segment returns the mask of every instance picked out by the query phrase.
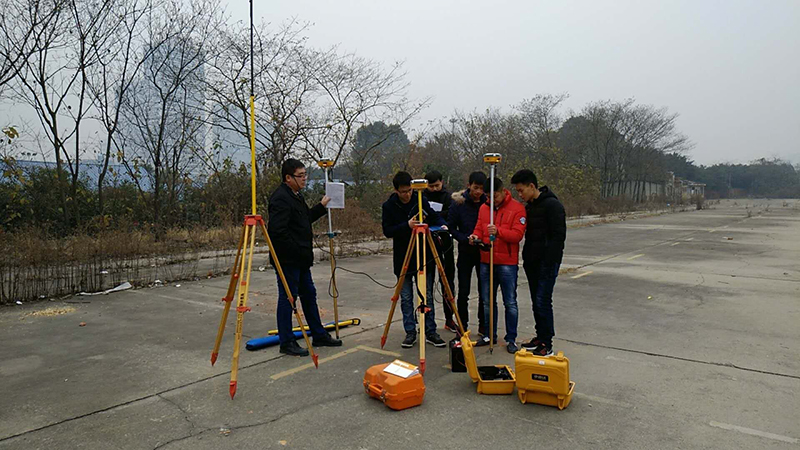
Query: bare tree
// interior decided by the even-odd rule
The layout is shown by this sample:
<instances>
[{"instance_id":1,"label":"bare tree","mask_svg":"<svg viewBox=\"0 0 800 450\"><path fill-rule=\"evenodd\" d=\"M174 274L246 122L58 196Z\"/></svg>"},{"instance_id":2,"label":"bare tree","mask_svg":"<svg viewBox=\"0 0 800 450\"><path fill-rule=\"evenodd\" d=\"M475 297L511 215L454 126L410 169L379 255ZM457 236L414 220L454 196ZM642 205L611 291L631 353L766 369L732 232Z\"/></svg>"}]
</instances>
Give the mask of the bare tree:
<instances>
[{"instance_id":1,"label":"bare tree","mask_svg":"<svg viewBox=\"0 0 800 450\"><path fill-rule=\"evenodd\" d=\"M319 69L314 53L305 48L305 38L303 34L308 26L291 20L272 34L264 23L256 29L254 41L254 94L256 110L256 131L255 136L258 159L265 167L278 167L287 155L291 154L301 135L301 129L308 124L301 119L304 105L313 87L312 74ZM219 50L210 58L207 78L208 83L209 121L214 130L216 142L212 154L205 155L204 161L213 167L220 162L219 156L226 146L249 150L250 128L250 63L249 28L242 26L220 34L216 46Z\"/></svg>"},{"instance_id":2,"label":"bare tree","mask_svg":"<svg viewBox=\"0 0 800 450\"><path fill-rule=\"evenodd\" d=\"M124 131L129 147L121 149L121 157L131 176L136 179L142 178L138 168L144 168L152 193L150 197L153 220L158 234L163 225L162 211L165 207L174 208L184 185L183 181L194 167L197 150L205 144L205 124L204 67L217 30L221 29L224 19L218 3L212 0L193 0L187 3L172 0L161 9L153 9L146 17L146 50L149 54L143 64L141 76L130 86L124 102L126 121ZM146 186L137 180L137 185L143 198L148 198Z\"/></svg>"},{"instance_id":3,"label":"bare tree","mask_svg":"<svg viewBox=\"0 0 800 450\"><path fill-rule=\"evenodd\" d=\"M318 53L316 58L318 70L312 76L318 87L315 98L309 103L303 120L312 125L301 130L307 158L317 160L327 157L337 162L352 143L352 138L358 128L371 122L381 121L398 125L402 127L430 103L430 98L415 103L406 97L407 85L401 63L396 63L387 72L377 62L350 54L340 55L334 52Z\"/></svg>"},{"instance_id":4,"label":"bare tree","mask_svg":"<svg viewBox=\"0 0 800 450\"><path fill-rule=\"evenodd\" d=\"M558 109L569 96L566 92L557 95L547 94L539 94L516 105L515 110L518 112L522 131L525 135L526 140L532 149L553 148L556 144L556 135L563 123L563 118Z\"/></svg>"},{"instance_id":5,"label":"bare tree","mask_svg":"<svg viewBox=\"0 0 800 450\"><path fill-rule=\"evenodd\" d=\"M102 164L97 181L98 209L101 215L104 211L104 187L110 161L117 156L117 152L111 152L115 148L122 148L118 144L118 132L121 124L124 101L132 85L137 78L144 63L159 46L144 46L145 30L145 20L153 12L153 0L120 0L113 5L110 23L113 27L111 40L108 45L94 48L96 64L89 69L88 82L89 91L94 103L96 118L103 128L104 134L102 156Z\"/></svg>"},{"instance_id":6,"label":"bare tree","mask_svg":"<svg viewBox=\"0 0 800 450\"><path fill-rule=\"evenodd\" d=\"M24 67L29 57L39 49L43 42L43 34L47 28L42 25L50 21L58 11L63 0L0 0L0 64L0 89L14 79ZM1 97L4 91L0 91Z\"/></svg>"}]
</instances>

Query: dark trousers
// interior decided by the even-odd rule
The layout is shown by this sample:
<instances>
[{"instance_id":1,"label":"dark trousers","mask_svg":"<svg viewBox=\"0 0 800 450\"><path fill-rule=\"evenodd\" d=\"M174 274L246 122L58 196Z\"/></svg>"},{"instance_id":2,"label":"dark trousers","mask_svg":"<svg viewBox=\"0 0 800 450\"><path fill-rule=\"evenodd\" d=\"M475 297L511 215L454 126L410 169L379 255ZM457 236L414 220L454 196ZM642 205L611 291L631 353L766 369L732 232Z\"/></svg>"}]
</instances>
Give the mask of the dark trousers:
<instances>
[{"instance_id":1,"label":"dark trousers","mask_svg":"<svg viewBox=\"0 0 800 450\"><path fill-rule=\"evenodd\" d=\"M455 273L454 242L450 235L444 235L441 242L440 255L444 269L446 278L452 292L456 292L456 287L454 283L455 279ZM443 300L443 308L445 321L448 322L454 321L453 312L451 307L448 301L446 301L446 292L444 287L443 280L440 279L440 286Z\"/></svg>"},{"instance_id":2,"label":"dark trousers","mask_svg":"<svg viewBox=\"0 0 800 450\"><path fill-rule=\"evenodd\" d=\"M524 269L527 277L531 295L532 306L535 323L536 337L552 348L552 340L555 334L554 325L554 320L552 304L552 296L561 263L549 264L542 261L537 261L529 264L525 262Z\"/></svg>"},{"instance_id":3,"label":"dark trousers","mask_svg":"<svg viewBox=\"0 0 800 450\"><path fill-rule=\"evenodd\" d=\"M479 333L483 334L485 325L484 314L484 301L482 292L482 284L479 271L480 269L480 255L465 251L459 253L458 262L458 283L457 306L464 330L468 329L469 315L469 296L471 289L472 274L474 272L477 278L478 288L478 315Z\"/></svg>"},{"instance_id":4,"label":"dark trousers","mask_svg":"<svg viewBox=\"0 0 800 450\"><path fill-rule=\"evenodd\" d=\"M317 294L312 278L310 268L302 268L284 265L282 268L291 292L295 302L299 299L302 306L303 314L312 336L316 338L325 336L327 332L322 325L317 304ZM293 311L282 282L276 271L279 294L277 308L277 322L280 344L283 345L296 339L292 330L292 321Z\"/></svg>"}]
</instances>

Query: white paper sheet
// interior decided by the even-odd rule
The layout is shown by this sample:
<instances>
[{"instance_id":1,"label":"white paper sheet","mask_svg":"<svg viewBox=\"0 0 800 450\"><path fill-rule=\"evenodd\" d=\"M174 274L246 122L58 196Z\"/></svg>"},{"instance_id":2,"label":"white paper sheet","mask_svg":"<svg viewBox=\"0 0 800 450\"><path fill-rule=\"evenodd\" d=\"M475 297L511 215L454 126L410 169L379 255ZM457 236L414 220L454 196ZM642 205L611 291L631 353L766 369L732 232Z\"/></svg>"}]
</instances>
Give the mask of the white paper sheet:
<instances>
[{"instance_id":1,"label":"white paper sheet","mask_svg":"<svg viewBox=\"0 0 800 450\"><path fill-rule=\"evenodd\" d=\"M411 376L415 375L419 373L417 366L412 365L403 361L395 360L384 369L384 373L385 372L398 376L402 378L407 378Z\"/></svg>"},{"instance_id":2,"label":"white paper sheet","mask_svg":"<svg viewBox=\"0 0 800 450\"><path fill-rule=\"evenodd\" d=\"M437 212L441 212L443 208L443 204L442 203L430 201L429 203L432 209Z\"/></svg>"},{"instance_id":3,"label":"white paper sheet","mask_svg":"<svg viewBox=\"0 0 800 450\"><path fill-rule=\"evenodd\" d=\"M326 195L332 199L327 206L328 209L345 209L345 187L344 183L334 182L327 182L326 185Z\"/></svg>"}]
</instances>

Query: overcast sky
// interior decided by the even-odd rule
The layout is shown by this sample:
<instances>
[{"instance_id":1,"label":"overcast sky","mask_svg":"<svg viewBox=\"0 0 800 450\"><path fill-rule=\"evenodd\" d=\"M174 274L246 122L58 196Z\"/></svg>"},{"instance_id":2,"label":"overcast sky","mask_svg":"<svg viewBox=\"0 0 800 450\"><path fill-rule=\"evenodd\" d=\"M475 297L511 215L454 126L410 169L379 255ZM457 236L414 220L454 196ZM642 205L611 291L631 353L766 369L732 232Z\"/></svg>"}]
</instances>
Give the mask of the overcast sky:
<instances>
[{"instance_id":1,"label":"overcast sky","mask_svg":"<svg viewBox=\"0 0 800 450\"><path fill-rule=\"evenodd\" d=\"M442 1L438 0L280 1L255 0L255 18L277 23L293 18L314 23L308 32L311 45L324 48L337 43L343 49L387 63L405 60L413 98L433 96L433 104L421 117L431 119L450 115L454 109L469 111L493 106L504 108L539 93L570 93L567 109L578 110L589 101L634 97L640 103L664 106L680 114L678 128L696 144L690 155L699 165L720 162L746 162L759 157L783 157L800 164L800 0L722 1ZM235 19L248 20L248 0L226 0Z\"/></svg>"}]
</instances>

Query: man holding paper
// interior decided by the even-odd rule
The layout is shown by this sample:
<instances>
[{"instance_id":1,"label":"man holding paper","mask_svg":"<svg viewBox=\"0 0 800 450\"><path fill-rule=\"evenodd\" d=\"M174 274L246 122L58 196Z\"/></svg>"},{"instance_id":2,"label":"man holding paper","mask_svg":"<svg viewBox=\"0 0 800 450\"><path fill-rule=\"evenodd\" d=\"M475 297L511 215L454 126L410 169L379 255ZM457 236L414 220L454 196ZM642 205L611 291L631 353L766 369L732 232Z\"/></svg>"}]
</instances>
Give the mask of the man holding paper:
<instances>
[{"instance_id":1,"label":"man holding paper","mask_svg":"<svg viewBox=\"0 0 800 450\"><path fill-rule=\"evenodd\" d=\"M287 282L294 298L299 299L313 338L313 346L342 346L342 341L331 336L322 325L317 304L316 293L310 269L313 264L313 240L312 223L325 215L330 198L326 195L314 208L309 208L300 192L306 186L307 172L302 162L296 159L288 158L282 165L282 182L269 199L268 211L269 215L268 229L276 254L269 257L275 268L275 255L279 258ZM307 356L310 352L298 344L292 331L292 308L282 283L278 277L277 324L280 342L280 352L294 356Z\"/></svg>"}]
</instances>

